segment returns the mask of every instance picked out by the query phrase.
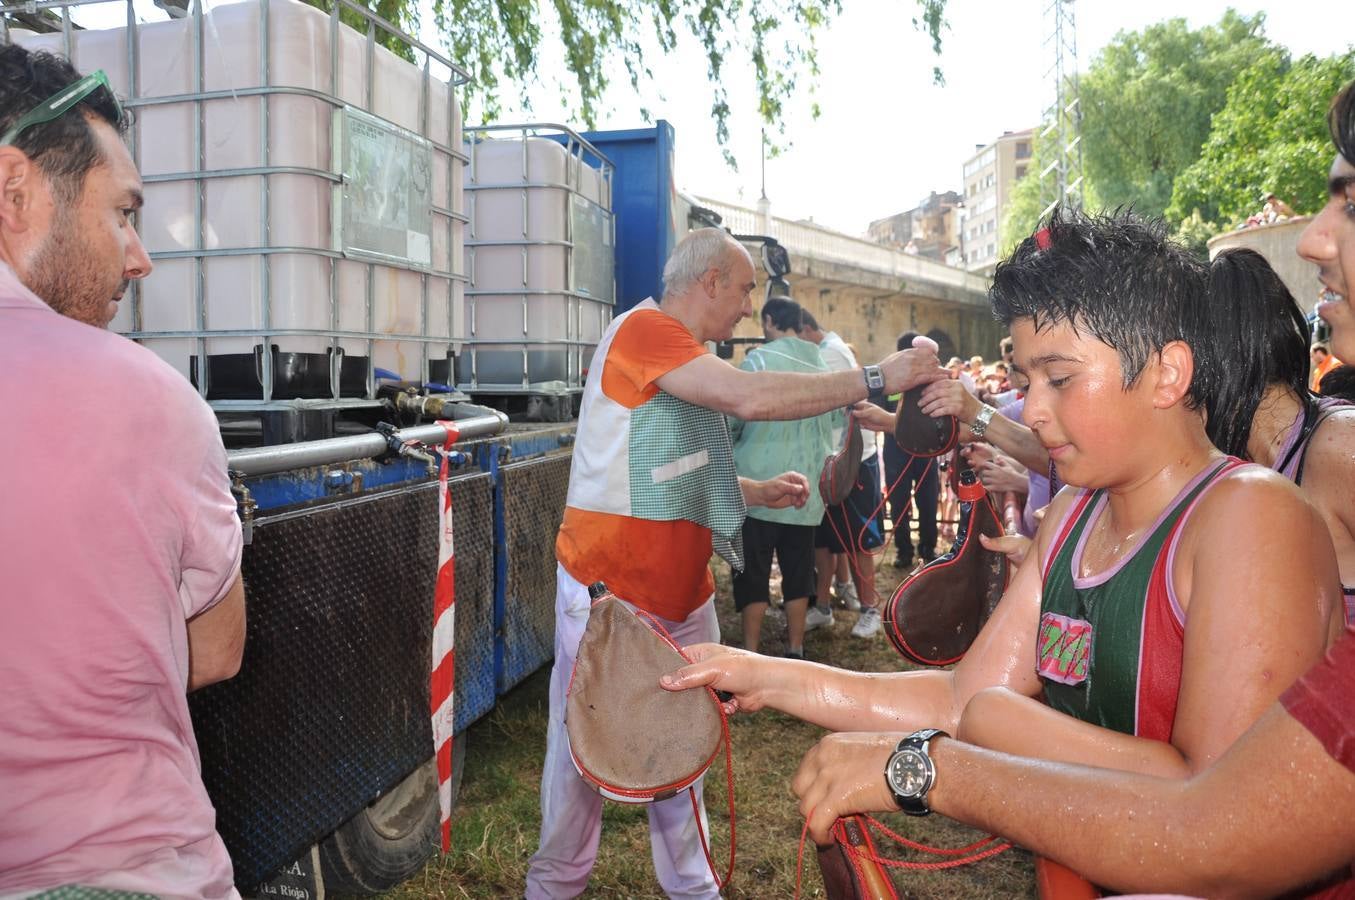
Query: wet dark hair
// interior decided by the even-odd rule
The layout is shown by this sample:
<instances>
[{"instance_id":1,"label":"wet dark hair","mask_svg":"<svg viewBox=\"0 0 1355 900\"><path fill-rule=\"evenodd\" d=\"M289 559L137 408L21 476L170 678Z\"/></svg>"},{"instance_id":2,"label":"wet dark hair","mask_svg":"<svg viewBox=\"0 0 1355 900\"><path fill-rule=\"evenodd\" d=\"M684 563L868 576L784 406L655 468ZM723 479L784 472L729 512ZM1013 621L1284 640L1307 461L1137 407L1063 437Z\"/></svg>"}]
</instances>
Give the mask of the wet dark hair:
<instances>
[{"instance_id":1,"label":"wet dark hair","mask_svg":"<svg viewBox=\"0 0 1355 900\"><path fill-rule=\"evenodd\" d=\"M14 145L34 161L51 182L53 191L62 203L69 204L79 199L87 171L104 161L87 116L94 116L106 122L121 134L128 124L109 90L100 86L70 110L50 122L29 126L15 140ZM7 132L19 119L82 77L65 59L46 52L32 52L16 44L0 44L0 134Z\"/></svg>"},{"instance_id":2,"label":"wet dark hair","mask_svg":"<svg viewBox=\"0 0 1355 900\"><path fill-rule=\"evenodd\" d=\"M1355 366L1341 365L1330 369L1322 378L1319 384L1320 393L1325 397L1334 397L1351 401L1355 401Z\"/></svg>"},{"instance_id":3,"label":"wet dark hair","mask_svg":"<svg viewBox=\"0 0 1355 900\"><path fill-rule=\"evenodd\" d=\"M1332 139L1338 152L1351 164L1355 166L1355 80L1344 88L1333 100L1328 112L1327 120Z\"/></svg>"},{"instance_id":4,"label":"wet dark hair","mask_svg":"<svg viewBox=\"0 0 1355 900\"><path fill-rule=\"evenodd\" d=\"M912 331L908 331L901 334L898 338L896 344L896 350L901 351L912 347L913 339L918 336L916 332Z\"/></svg>"},{"instance_id":5,"label":"wet dark hair","mask_svg":"<svg viewBox=\"0 0 1355 900\"><path fill-rule=\"evenodd\" d=\"M1196 350L1195 387L1201 391L1207 413L1206 430L1212 442L1223 452L1245 459L1254 416L1267 387L1277 383L1290 389L1304 402L1310 402L1307 388L1310 362L1308 322L1294 298L1267 260L1254 250L1236 249L1222 252L1210 264L1208 301L1187 320L1188 341Z\"/></svg>"},{"instance_id":6,"label":"wet dark hair","mask_svg":"<svg viewBox=\"0 0 1355 900\"><path fill-rule=\"evenodd\" d=\"M789 299L778 297L773 297L765 301L762 307L761 316L766 319L770 319L773 327L780 331L791 331L799 333L803 326L803 311L799 304Z\"/></svg>"},{"instance_id":7,"label":"wet dark hair","mask_svg":"<svg viewBox=\"0 0 1355 900\"><path fill-rule=\"evenodd\" d=\"M1174 340L1184 340L1183 317L1206 301L1207 266L1185 248L1167 239L1167 227L1161 219L1145 219L1125 208L1096 215L1069 208L1056 208L1033 235L1025 239L995 270L989 296L995 316L1008 328L1016 319L1030 319L1036 329L1064 323L1118 351L1126 389L1134 384L1152 355ZM1202 398L1193 383L1186 396L1187 408L1198 409Z\"/></svg>"}]
</instances>

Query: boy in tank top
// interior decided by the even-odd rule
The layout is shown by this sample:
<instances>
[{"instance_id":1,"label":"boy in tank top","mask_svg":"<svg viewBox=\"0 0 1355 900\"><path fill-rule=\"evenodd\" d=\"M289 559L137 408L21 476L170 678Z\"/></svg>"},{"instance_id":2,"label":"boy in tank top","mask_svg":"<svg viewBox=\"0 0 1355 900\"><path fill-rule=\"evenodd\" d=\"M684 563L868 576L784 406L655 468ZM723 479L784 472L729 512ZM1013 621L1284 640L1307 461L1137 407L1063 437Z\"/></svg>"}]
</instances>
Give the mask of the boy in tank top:
<instances>
[{"instance_id":1,"label":"boy in tank top","mask_svg":"<svg viewBox=\"0 0 1355 900\"><path fill-rule=\"evenodd\" d=\"M1225 457L1210 444L1193 382L1194 356L1186 340L1186 313L1207 298L1205 264L1165 239L1165 226L1123 212L1099 217L1062 210L997 268L990 296L996 314L1015 339L1015 366L1030 382L1023 418L1046 447L1066 487L1052 502L1035 543L982 632L954 670L872 674L756 657L712 644L694 648L696 663L663 680L670 690L706 685L734 694L733 709L773 707L836 731L869 732L844 737L835 796L877 797L886 766L905 734L935 727L974 743L1022 755L1183 778L1201 770L1230 746L1296 678L1320 659L1342 603L1335 557L1323 520L1291 483L1275 473ZM805 812L824 799L801 795Z\"/></svg>"}]
</instances>

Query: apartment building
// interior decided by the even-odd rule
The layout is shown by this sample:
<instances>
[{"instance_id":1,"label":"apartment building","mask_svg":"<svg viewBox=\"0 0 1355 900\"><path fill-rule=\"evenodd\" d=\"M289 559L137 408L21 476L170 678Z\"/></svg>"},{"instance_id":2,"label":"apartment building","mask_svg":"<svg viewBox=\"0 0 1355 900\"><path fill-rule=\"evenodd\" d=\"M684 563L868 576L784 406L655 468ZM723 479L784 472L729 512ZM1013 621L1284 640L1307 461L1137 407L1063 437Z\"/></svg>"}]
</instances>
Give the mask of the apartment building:
<instances>
[{"instance_id":1,"label":"apartment building","mask_svg":"<svg viewBox=\"0 0 1355 900\"><path fill-rule=\"evenodd\" d=\"M1015 182L1026 174L1032 156L1033 128L1016 132L1007 132L990 144L977 146L975 154L963 164L964 210L959 229L958 253L951 256L957 264L972 271L991 274L998 261L1000 224Z\"/></svg>"},{"instance_id":2,"label":"apartment building","mask_svg":"<svg viewBox=\"0 0 1355 900\"><path fill-rule=\"evenodd\" d=\"M955 191L932 192L914 208L883 219L872 221L867 228L868 240L938 261L945 261L959 242L959 210L963 205L963 197Z\"/></svg>"}]
</instances>

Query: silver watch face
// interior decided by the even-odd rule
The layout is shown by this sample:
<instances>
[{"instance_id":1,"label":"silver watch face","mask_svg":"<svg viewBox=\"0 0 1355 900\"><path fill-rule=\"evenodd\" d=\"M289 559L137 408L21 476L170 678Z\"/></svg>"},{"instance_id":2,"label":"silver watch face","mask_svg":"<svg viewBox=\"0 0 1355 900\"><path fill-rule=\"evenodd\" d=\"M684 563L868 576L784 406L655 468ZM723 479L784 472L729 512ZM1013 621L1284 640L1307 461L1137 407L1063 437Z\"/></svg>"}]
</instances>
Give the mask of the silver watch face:
<instances>
[{"instance_id":1,"label":"silver watch face","mask_svg":"<svg viewBox=\"0 0 1355 900\"><path fill-rule=\"evenodd\" d=\"M927 758L919 750L909 747L899 751L891 758L887 771L890 786L897 795L910 798L922 796L928 786L929 767Z\"/></svg>"}]
</instances>

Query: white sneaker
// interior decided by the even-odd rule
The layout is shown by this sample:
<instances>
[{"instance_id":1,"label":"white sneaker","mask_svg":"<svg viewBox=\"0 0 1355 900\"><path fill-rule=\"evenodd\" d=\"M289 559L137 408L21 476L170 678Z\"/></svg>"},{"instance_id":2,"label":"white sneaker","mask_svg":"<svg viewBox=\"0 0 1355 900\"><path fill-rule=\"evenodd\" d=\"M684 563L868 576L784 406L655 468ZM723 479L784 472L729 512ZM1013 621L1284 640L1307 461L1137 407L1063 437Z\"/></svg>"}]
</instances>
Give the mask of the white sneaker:
<instances>
[{"instance_id":1,"label":"white sneaker","mask_svg":"<svg viewBox=\"0 0 1355 900\"><path fill-rule=\"evenodd\" d=\"M881 630L882 622L879 606L862 609L860 616L851 631L853 637L866 638L874 636Z\"/></svg>"},{"instance_id":2,"label":"white sneaker","mask_svg":"<svg viewBox=\"0 0 1355 900\"><path fill-rule=\"evenodd\" d=\"M861 608L857 593L853 583L851 581L843 582L835 582L833 586L833 592L837 598L848 611L859 611Z\"/></svg>"},{"instance_id":3,"label":"white sneaker","mask_svg":"<svg viewBox=\"0 0 1355 900\"><path fill-rule=\"evenodd\" d=\"M806 615L805 630L807 632L818 628L822 626L832 626L834 622L834 618L831 609L826 610L816 605L809 607Z\"/></svg>"}]
</instances>

